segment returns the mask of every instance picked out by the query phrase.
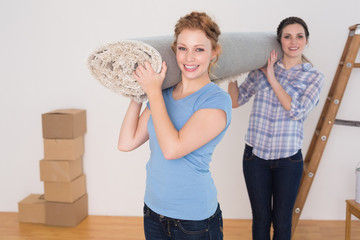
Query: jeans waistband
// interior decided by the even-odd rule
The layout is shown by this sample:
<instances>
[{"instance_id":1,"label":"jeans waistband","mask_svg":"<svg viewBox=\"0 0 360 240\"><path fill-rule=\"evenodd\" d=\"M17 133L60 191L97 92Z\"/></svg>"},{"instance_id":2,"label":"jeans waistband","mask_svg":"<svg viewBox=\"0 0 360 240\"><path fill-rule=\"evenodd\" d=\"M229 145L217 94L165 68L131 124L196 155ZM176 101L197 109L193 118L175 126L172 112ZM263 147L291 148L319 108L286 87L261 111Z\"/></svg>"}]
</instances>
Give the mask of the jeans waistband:
<instances>
[{"instance_id":1,"label":"jeans waistband","mask_svg":"<svg viewBox=\"0 0 360 240\"><path fill-rule=\"evenodd\" d=\"M247 144L245 144L245 150L250 151L254 150L253 149L253 147Z\"/></svg>"},{"instance_id":2,"label":"jeans waistband","mask_svg":"<svg viewBox=\"0 0 360 240\"><path fill-rule=\"evenodd\" d=\"M296 157L294 158L302 157L302 150L300 149L293 155L286 158L290 158ZM247 152L251 152L252 154L253 148L253 147L247 144L245 144L245 149L243 149ZM278 159L270 159L273 160L278 160L285 159L285 158L282 158ZM260 159L265 160L267 159L263 159L258 157Z\"/></svg>"},{"instance_id":3,"label":"jeans waistband","mask_svg":"<svg viewBox=\"0 0 360 240\"><path fill-rule=\"evenodd\" d=\"M145 206L149 211L150 214L164 220L166 219L167 220L182 220L186 221L186 219L177 219L165 216L157 213L152 210L145 204ZM198 221L210 220L216 216L216 215L220 213L221 209L220 208L220 204L218 204L217 208L214 214L210 216L210 217L206 219L200 220Z\"/></svg>"}]
</instances>

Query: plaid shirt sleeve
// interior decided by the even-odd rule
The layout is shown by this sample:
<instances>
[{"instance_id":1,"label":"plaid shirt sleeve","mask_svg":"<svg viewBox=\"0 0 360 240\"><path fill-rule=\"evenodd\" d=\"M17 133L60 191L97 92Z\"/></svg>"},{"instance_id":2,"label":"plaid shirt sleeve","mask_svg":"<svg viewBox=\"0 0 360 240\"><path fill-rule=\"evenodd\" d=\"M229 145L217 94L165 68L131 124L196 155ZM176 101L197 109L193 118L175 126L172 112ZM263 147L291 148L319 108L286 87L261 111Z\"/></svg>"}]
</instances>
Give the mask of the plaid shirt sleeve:
<instances>
[{"instance_id":1,"label":"plaid shirt sleeve","mask_svg":"<svg viewBox=\"0 0 360 240\"><path fill-rule=\"evenodd\" d=\"M301 78L299 82L303 82L306 87L300 90L295 88L293 91L289 91L288 94L290 94L292 98L291 109L288 113L290 118L296 120L305 119L312 109L318 104L321 90L324 84L324 76L321 72L317 71L310 70L303 74L299 77Z\"/></svg>"},{"instance_id":2,"label":"plaid shirt sleeve","mask_svg":"<svg viewBox=\"0 0 360 240\"><path fill-rule=\"evenodd\" d=\"M257 88L258 76L260 70L255 70L250 72L243 83L239 86L239 90L238 103L240 106L243 105L249 101L253 95L257 92Z\"/></svg>"}]
</instances>

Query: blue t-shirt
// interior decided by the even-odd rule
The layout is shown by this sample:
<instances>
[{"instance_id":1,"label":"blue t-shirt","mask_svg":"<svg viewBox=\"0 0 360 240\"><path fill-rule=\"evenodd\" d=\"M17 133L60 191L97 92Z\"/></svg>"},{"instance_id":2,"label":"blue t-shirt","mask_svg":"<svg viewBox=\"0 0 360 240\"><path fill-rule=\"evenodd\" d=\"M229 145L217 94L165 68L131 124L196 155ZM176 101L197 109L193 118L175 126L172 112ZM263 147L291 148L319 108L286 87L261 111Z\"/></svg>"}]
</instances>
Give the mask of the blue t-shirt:
<instances>
[{"instance_id":1,"label":"blue t-shirt","mask_svg":"<svg viewBox=\"0 0 360 240\"><path fill-rule=\"evenodd\" d=\"M169 117L177 130L180 130L191 116L198 110L203 109L222 109L226 114L226 127L220 134L206 144L181 158L173 160L165 160L157 139L151 115L148 122L149 141L151 153L150 158L146 166L147 174L146 181L145 202L148 207L159 214L176 219L195 220L202 220L211 216L216 210L218 204L217 197L217 191L210 172L209 167L214 149L224 135L231 121L231 115L232 105L230 96L222 89L218 86L211 82L192 94L182 99L176 100L172 97L173 87L163 91L163 95Z\"/></svg>"}]
</instances>

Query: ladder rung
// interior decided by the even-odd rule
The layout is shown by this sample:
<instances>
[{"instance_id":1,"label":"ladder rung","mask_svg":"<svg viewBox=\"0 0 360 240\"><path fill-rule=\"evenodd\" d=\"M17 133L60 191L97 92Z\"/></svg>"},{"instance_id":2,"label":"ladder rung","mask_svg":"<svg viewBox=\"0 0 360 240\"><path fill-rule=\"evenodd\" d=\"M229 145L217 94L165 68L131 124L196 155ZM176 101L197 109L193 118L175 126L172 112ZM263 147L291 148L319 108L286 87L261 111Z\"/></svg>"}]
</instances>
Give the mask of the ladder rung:
<instances>
[{"instance_id":1,"label":"ladder rung","mask_svg":"<svg viewBox=\"0 0 360 240\"><path fill-rule=\"evenodd\" d=\"M360 68L360 63L354 63L353 66L353 68ZM345 65L343 61L340 61L339 64L340 66L344 66Z\"/></svg>"},{"instance_id":2,"label":"ladder rung","mask_svg":"<svg viewBox=\"0 0 360 240\"><path fill-rule=\"evenodd\" d=\"M353 121L347 120L335 119L334 125L335 124L342 125L351 126L360 127L360 121Z\"/></svg>"}]
</instances>

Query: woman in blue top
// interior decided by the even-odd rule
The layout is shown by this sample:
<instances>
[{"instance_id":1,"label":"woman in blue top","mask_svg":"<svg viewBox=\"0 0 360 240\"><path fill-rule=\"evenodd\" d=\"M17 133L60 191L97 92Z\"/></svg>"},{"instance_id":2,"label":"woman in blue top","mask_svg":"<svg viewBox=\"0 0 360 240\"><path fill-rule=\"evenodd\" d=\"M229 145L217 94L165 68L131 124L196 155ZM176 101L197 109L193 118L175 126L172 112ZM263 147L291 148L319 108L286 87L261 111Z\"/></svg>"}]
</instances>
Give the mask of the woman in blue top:
<instances>
[{"instance_id":1,"label":"woman in blue top","mask_svg":"<svg viewBox=\"0 0 360 240\"><path fill-rule=\"evenodd\" d=\"M273 239L279 240L291 239L292 212L296 198L303 170L303 159L301 151L303 141L304 121L312 109L317 105L324 78L321 72L312 67L311 63L303 56L303 50L308 42L309 32L306 24L302 19L295 17L290 17L283 20L279 25L277 31L277 38L285 55L277 62L277 52L271 51L266 68L251 71L245 81L238 87L237 82L229 83L228 90L232 99L232 104L234 108L238 107L248 102L251 97L255 96L245 141L246 142L243 159L243 170L253 215L253 240L270 240L270 228L272 223L274 228Z\"/></svg>"},{"instance_id":2,"label":"woman in blue top","mask_svg":"<svg viewBox=\"0 0 360 240\"><path fill-rule=\"evenodd\" d=\"M138 66L133 75L147 95L149 101L146 107L140 115L141 103L131 101L121 127L118 146L121 151L131 151L149 140L151 154L145 170L147 170L144 213L144 229L146 239L223 239L222 226L222 214L217 199L217 192L209 169L209 165L214 149L222 138L230 123L231 117L231 98L225 91L210 81L209 74L211 66L215 64L221 52L221 48L218 43L220 31L216 23L205 13L193 12L179 19L175 27L175 39L172 47L176 55L177 62L181 72L181 81L175 86L165 90L160 90L168 67L163 63L161 72L157 75L147 61L144 65Z\"/></svg>"}]
</instances>

